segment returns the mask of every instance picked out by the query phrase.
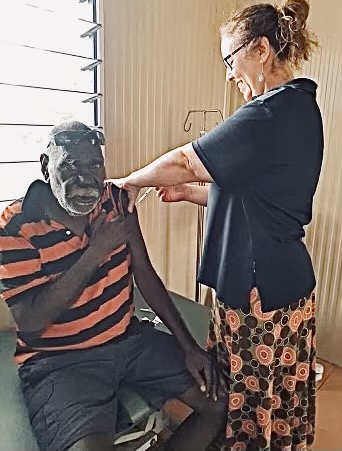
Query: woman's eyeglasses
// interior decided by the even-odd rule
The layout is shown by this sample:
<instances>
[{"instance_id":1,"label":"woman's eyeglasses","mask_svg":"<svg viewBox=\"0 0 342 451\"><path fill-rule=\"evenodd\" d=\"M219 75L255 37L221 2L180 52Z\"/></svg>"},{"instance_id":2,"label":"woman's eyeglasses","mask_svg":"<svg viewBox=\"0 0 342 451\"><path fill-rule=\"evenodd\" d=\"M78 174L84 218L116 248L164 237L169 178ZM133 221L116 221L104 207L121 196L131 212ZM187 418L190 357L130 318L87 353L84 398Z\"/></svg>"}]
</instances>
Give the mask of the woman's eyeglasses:
<instances>
[{"instance_id":1,"label":"woman's eyeglasses","mask_svg":"<svg viewBox=\"0 0 342 451\"><path fill-rule=\"evenodd\" d=\"M234 55L247 45L248 44L243 44L223 59L224 64L226 68L230 70L230 72L232 71L234 67L232 65L229 61Z\"/></svg>"}]
</instances>

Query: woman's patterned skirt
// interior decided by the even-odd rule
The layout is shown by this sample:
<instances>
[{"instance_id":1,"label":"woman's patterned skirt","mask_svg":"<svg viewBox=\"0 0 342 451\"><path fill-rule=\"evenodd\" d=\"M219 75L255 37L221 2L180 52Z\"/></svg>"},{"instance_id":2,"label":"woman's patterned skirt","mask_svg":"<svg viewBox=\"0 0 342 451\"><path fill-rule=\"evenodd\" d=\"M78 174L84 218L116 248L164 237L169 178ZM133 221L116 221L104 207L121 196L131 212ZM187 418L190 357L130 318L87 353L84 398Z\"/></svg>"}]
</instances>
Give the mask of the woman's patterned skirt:
<instances>
[{"instance_id":1,"label":"woman's patterned skirt","mask_svg":"<svg viewBox=\"0 0 342 451\"><path fill-rule=\"evenodd\" d=\"M251 292L251 306L249 314L227 307L216 299L213 309L208 342L208 350L217 359L230 386L228 398L228 415L224 437L219 445L220 449L230 451L297 451L308 450L314 441L315 419L315 306L314 297L304 298L289 307L263 314L258 290L254 288Z\"/></svg>"}]
</instances>

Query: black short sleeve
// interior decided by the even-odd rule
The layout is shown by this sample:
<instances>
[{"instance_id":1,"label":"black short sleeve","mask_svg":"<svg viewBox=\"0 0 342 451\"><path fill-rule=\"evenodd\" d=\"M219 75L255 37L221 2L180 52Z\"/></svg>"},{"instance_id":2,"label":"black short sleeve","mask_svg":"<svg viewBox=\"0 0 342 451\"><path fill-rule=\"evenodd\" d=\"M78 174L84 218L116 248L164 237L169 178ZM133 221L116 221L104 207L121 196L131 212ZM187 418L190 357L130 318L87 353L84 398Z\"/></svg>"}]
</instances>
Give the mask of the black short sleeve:
<instances>
[{"instance_id":1,"label":"black short sleeve","mask_svg":"<svg viewBox=\"0 0 342 451\"><path fill-rule=\"evenodd\" d=\"M207 134L192 143L195 151L215 182L220 186L225 186L238 183L256 175L265 170L275 163L276 157L273 151L276 131L272 125L274 123L272 113L265 102L255 100L238 109L235 114Z\"/></svg>"}]
</instances>

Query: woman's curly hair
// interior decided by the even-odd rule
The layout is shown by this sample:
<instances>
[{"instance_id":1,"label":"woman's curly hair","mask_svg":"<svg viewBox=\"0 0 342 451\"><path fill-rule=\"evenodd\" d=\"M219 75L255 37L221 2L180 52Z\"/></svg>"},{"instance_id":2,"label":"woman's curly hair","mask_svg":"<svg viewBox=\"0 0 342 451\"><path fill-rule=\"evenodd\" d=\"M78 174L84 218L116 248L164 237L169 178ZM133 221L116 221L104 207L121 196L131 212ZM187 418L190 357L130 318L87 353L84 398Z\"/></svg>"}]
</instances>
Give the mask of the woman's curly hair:
<instances>
[{"instance_id":1,"label":"woman's curly hair","mask_svg":"<svg viewBox=\"0 0 342 451\"><path fill-rule=\"evenodd\" d=\"M283 62L287 62L294 68L299 69L302 65L303 61L308 61L312 53L318 45L317 39L314 33L307 28L307 20L310 8L309 3L305 0L286 0L282 5L276 6L269 4L258 4L244 8L233 13L222 26L220 30L221 38L228 35L233 37L241 44L257 43L258 38L267 37L276 54L277 58Z\"/></svg>"}]
</instances>

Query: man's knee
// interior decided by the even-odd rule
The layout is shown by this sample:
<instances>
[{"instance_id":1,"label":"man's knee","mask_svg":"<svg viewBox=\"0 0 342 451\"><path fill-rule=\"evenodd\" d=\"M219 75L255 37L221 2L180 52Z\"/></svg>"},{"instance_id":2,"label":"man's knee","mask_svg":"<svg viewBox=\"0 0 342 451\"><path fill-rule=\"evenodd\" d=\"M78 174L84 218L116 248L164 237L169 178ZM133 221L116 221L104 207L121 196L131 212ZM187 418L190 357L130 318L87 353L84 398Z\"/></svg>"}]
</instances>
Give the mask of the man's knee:
<instances>
[{"instance_id":1,"label":"man's knee","mask_svg":"<svg viewBox=\"0 0 342 451\"><path fill-rule=\"evenodd\" d=\"M206 397L206 395L202 393L197 386L190 389L178 398L183 402L192 408L196 412L203 416L211 417L216 419L216 421L218 417L224 417L227 411L227 406L228 402L227 395L219 394L218 400L214 401L211 397Z\"/></svg>"},{"instance_id":2,"label":"man's knee","mask_svg":"<svg viewBox=\"0 0 342 451\"><path fill-rule=\"evenodd\" d=\"M214 416L215 416L215 418L221 417L220 418L225 416L227 412L228 406L228 400L227 395L224 396L222 395L218 397L217 401L214 401L214 400L210 398L205 398L208 400L208 404L206 407L206 414Z\"/></svg>"}]
</instances>

